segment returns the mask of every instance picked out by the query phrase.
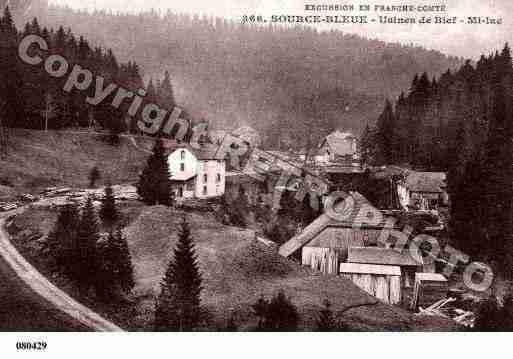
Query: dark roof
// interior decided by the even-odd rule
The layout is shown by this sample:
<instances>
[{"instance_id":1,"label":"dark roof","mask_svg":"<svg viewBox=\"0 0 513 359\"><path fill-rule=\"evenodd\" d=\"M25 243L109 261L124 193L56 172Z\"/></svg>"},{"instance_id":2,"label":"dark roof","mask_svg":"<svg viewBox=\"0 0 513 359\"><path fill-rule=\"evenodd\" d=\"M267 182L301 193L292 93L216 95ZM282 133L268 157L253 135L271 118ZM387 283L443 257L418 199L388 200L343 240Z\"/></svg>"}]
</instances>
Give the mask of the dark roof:
<instances>
[{"instance_id":1,"label":"dark roof","mask_svg":"<svg viewBox=\"0 0 513 359\"><path fill-rule=\"evenodd\" d=\"M443 172L424 172L412 171L410 170L406 172L403 182L410 191L415 192L440 193L444 193L446 186L446 174Z\"/></svg>"},{"instance_id":2,"label":"dark roof","mask_svg":"<svg viewBox=\"0 0 513 359\"><path fill-rule=\"evenodd\" d=\"M345 200L335 204L334 210L344 218L335 219L324 213L311 223L300 233L281 246L278 252L283 256L288 257L311 241L325 229L330 226L339 226L348 228L361 229L370 228L379 229L384 228L389 217L383 216L379 222L375 223L378 218L374 218L378 213L381 215L380 211L370 204L367 199L357 192L351 192L349 197Z\"/></svg>"},{"instance_id":3,"label":"dark roof","mask_svg":"<svg viewBox=\"0 0 513 359\"><path fill-rule=\"evenodd\" d=\"M227 172L226 175L226 183L229 184L251 184L256 185L261 184L259 180L247 174L240 172Z\"/></svg>"},{"instance_id":4,"label":"dark roof","mask_svg":"<svg viewBox=\"0 0 513 359\"><path fill-rule=\"evenodd\" d=\"M169 155L179 149L186 149L192 153L198 160L224 160L224 154L220 147L216 145L209 144L203 145L199 148L196 148L187 143L175 143L171 144L167 144L165 147Z\"/></svg>"},{"instance_id":5,"label":"dark roof","mask_svg":"<svg viewBox=\"0 0 513 359\"><path fill-rule=\"evenodd\" d=\"M353 263L386 265L407 266L418 266L423 265L422 257L415 258L409 253L401 253L391 248L365 247L350 247L348 250L348 257L347 262Z\"/></svg>"}]
</instances>

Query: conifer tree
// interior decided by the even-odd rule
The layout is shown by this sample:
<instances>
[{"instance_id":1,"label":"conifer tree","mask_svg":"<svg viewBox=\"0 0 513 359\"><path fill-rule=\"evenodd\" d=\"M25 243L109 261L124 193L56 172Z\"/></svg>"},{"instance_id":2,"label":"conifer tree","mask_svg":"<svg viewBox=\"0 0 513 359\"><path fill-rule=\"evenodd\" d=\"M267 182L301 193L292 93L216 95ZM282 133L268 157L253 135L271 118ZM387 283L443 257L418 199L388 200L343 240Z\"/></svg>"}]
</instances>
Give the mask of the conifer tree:
<instances>
[{"instance_id":1,"label":"conifer tree","mask_svg":"<svg viewBox=\"0 0 513 359\"><path fill-rule=\"evenodd\" d=\"M118 265L119 283L121 288L124 292L128 292L132 290L135 285L133 265L128 243L121 230L119 227L115 234L114 240L115 238L116 247L118 250Z\"/></svg>"},{"instance_id":2,"label":"conifer tree","mask_svg":"<svg viewBox=\"0 0 513 359\"><path fill-rule=\"evenodd\" d=\"M501 316L501 311L497 302L496 298L489 298L481 303L479 309L478 308L473 330L481 332L491 332L502 331L501 324L502 319Z\"/></svg>"},{"instance_id":3,"label":"conifer tree","mask_svg":"<svg viewBox=\"0 0 513 359\"><path fill-rule=\"evenodd\" d=\"M202 319L202 310L200 304L200 296L202 289L202 281L193 242L188 224L184 218L180 225L177 246L174 251L173 259L170 262L165 275L161 284L161 291L157 303L155 317L155 326L157 330L174 331L191 331L200 327Z\"/></svg>"},{"instance_id":4,"label":"conifer tree","mask_svg":"<svg viewBox=\"0 0 513 359\"><path fill-rule=\"evenodd\" d=\"M106 298L113 295L118 295L118 290L127 293L131 291L135 284L133 274L133 268L130 254L127 242L122 233L120 228L113 232L111 231L106 241L101 246L99 256L98 280L96 283L96 292L102 298Z\"/></svg>"},{"instance_id":5,"label":"conifer tree","mask_svg":"<svg viewBox=\"0 0 513 359\"><path fill-rule=\"evenodd\" d=\"M374 134L369 125L367 124L362 134L361 138L359 142L359 151L361 155L361 160L363 164L367 165L371 165L374 163L376 151L375 141Z\"/></svg>"},{"instance_id":6,"label":"conifer tree","mask_svg":"<svg viewBox=\"0 0 513 359\"><path fill-rule=\"evenodd\" d=\"M3 17L0 22L0 79L0 99L1 111L0 115L5 119L6 124L10 127L25 127L25 105L21 91L23 84L23 80L21 71L18 60L17 45L17 30L9 7L7 5L3 11Z\"/></svg>"},{"instance_id":7,"label":"conifer tree","mask_svg":"<svg viewBox=\"0 0 513 359\"><path fill-rule=\"evenodd\" d=\"M72 277L76 282L83 295L87 293L88 290L95 286L98 272L98 255L97 244L100 237L97 217L91 197L88 198L82 212L78 228L77 239L77 245L74 249L76 252L76 257L72 272Z\"/></svg>"},{"instance_id":8,"label":"conifer tree","mask_svg":"<svg viewBox=\"0 0 513 359\"><path fill-rule=\"evenodd\" d=\"M109 184L105 189L101 204L99 215L102 220L105 224L110 225L114 224L120 217L118 210L116 205L115 198L112 186Z\"/></svg>"},{"instance_id":9,"label":"conifer tree","mask_svg":"<svg viewBox=\"0 0 513 359\"><path fill-rule=\"evenodd\" d=\"M331 309L331 304L328 300L324 300L324 307L320 312L320 314L317 323L318 330L326 332L327 331L333 331L336 329L336 325L335 321L333 317L333 313Z\"/></svg>"},{"instance_id":10,"label":"conifer tree","mask_svg":"<svg viewBox=\"0 0 513 359\"><path fill-rule=\"evenodd\" d=\"M176 104L174 96L174 92L172 86L169 72L166 69L165 73L164 78L158 89L158 94L161 102L160 105L169 110L172 110Z\"/></svg>"},{"instance_id":11,"label":"conifer tree","mask_svg":"<svg viewBox=\"0 0 513 359\"><path fill-rule=\"evenodd\" d=\"M395 162L396 158L396 130L395 117L391 103L388 99L386 102L384 111L378 119L377 128L375 137L376 144L378 148L378 153L380 157L379 164L391 164Z\"/></svg>"},{"instance_id":12,"label":"conifer tree","mask_svg":"<svg viewBox=\"0 0 513 359\"><path fill-rule=\"evenodd\" d=\"M78 207L74 204L69 204L61 207L56 223L49 234L45 246L45 250L50 260L51 265L55 271L68 275L73 264L76 254L73 250L75 247L77 239L77 230L79 223L80 215Z\"/></svg>"},{"instance_id":13,"label":"conifer tree","mask_svg":"<svg viewBox=\"0 0 513 359\"><path fill-rule=\"evenodd\" d=\"M146 204L151 205L161 204L170 206L173 202L173 196L170 177L169 169L164 147L161 139L157 139L153 150L153 154L149 156L146 166L141 174L137 188L138 194Z\"/></svg>"}]
</instances>

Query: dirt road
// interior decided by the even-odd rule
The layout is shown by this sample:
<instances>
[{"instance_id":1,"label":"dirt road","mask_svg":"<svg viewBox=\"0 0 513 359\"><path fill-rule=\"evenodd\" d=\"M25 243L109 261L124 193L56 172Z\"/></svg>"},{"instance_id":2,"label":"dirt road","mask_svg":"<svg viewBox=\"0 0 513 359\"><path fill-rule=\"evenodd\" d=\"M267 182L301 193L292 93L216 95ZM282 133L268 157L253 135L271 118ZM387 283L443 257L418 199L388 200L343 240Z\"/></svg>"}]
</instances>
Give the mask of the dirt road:
<instances>
[{"instance_id":1,"label":"dirt road","mask_svg":"<svg viewBox=\"0 0 513 359\"><path fill-rule=\"evenodd\" d=\"M16 211L0 214L0 331L120 331L121 329L101 317L86 307L77 302L52 284L24 259L11 244L4 229L6 218Z\"/></svg>"}]
</instances>

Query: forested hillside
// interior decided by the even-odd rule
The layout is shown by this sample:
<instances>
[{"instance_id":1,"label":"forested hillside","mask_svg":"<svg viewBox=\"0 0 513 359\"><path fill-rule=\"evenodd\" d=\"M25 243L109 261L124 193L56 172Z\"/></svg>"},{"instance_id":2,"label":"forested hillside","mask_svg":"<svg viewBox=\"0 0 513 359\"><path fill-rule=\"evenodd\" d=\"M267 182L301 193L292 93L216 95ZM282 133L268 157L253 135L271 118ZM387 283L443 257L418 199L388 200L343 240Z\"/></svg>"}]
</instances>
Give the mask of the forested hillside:
<instances>
[{"instance_id":1,"label":"forested hillside","mask_svg":"<svg viewBox=\"0 0 513 359\"><path fill-rule=\"evenodd\" d=\"M266 133L267 145L275 145L281 139L283 146L303 144L308 133L316 138L337 127L341 127L359 132L367 122L376 118L386 97L395 96L408 85L413 74L424 71L437 74L460 65L462 60L448 57L435 51L366 39L337 31L319 33L310 28L253 27L219 19L178 14L149 12L137 15L113 14L102 12L88 13L60 7L50 7L46 21L51 27L70 26L75 33L86 36L92 44L112 48L115 55L122 61L134 61L141 65L146 80L161 78L165 70L169 70L177 99L198 117L203 117L218 128L248 125Z\"/></svg>"},{"instance_id":2,"label":"forested hillside","mask_svg":"<svg viewBox=\"0 0 513 359\"><path fill-rule=\"evenodd\" d=\"M484 259L497 265L499 271L511 272L513 261L513 155L513 69L510 49L507 44L503 50L487 57L483 56L474 67L468 62L456 72L447 72L432 81L426 73L415 77L408 93L400 95L394 106L389 101L378 120L376 128L368 127L362 139L364 156L367 162L380 165L408 163L414 167L429 170L442 170L448 172L448 189L451 200L451 229L453 239L465 253Z\"/></svg>"}]
</instances>

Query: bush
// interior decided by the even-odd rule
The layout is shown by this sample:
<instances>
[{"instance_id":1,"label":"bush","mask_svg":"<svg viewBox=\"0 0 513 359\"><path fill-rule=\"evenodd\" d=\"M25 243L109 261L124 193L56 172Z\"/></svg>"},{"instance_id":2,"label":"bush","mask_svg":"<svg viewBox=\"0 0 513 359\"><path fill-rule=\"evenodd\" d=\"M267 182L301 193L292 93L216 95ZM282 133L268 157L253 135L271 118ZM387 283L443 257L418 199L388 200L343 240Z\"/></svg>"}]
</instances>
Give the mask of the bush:
<instances>
[{"instance_id":1,"label":"bush","mask_svg":"<svg viewBox=\"0 0 513 359\"><path fill-rule=\"evenodd\" d=\"M286 296L282 290L269 301L261 297L252 307L254 313L259 319L257 330L262 331L295 331L298 329L299 319L299 315L296 308L290 300Z\"/></svg>"}]
</instances>

